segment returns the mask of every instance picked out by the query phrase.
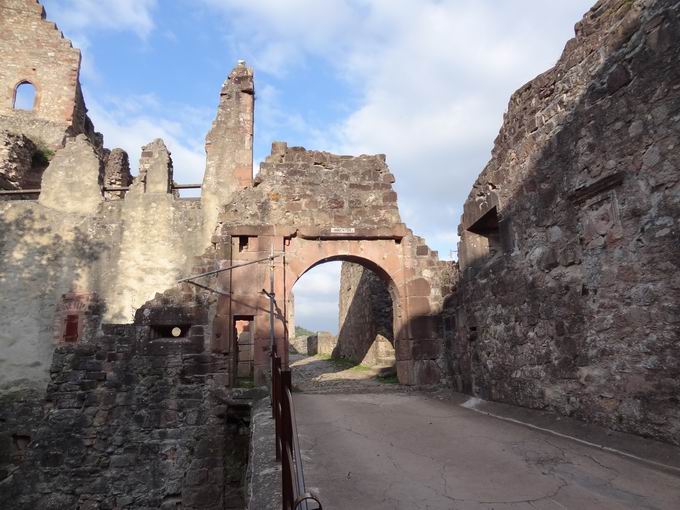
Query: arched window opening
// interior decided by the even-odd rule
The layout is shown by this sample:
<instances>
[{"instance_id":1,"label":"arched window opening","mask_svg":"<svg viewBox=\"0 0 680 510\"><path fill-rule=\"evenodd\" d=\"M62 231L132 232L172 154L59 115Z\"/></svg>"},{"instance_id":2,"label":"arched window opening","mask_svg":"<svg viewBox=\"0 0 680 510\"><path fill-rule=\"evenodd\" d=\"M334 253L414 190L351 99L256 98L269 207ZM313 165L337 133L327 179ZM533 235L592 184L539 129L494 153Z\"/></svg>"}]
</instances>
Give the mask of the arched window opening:
<instances>
[{"instance_id":1,"label":"arched window opening","mask_svg":"<svg viewBox=\"0 0 680 510\"><path fill-rule=\"evenodd\" d=\"M34 109L36 96L36 88L32 83L24 81L18 84L15 92L14 109L31 111Z\"/></svg>"}]
</instances>

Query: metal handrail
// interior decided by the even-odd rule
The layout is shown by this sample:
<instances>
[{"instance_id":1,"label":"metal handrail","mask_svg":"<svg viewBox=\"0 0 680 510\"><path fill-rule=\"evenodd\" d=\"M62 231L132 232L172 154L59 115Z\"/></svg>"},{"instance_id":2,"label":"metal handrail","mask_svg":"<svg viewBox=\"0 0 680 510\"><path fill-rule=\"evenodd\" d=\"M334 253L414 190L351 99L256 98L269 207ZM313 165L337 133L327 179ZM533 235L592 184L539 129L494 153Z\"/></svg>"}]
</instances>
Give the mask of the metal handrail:
<instances>
[{"instance_id":1,"label":"metal handrail","mask_svg":"<svg viewBox=\"0 0 680 510\"><path fill-rule=\"evenodd\" d=\"M318 498L306 490L295 415L291 383L291 373L289 369L283 370L281 359L275 351L272 356L272 403L276 429L276 458L282 462L282 510L322 510L322 505ZM314 506L308 506L309 501L313 502Z\"/></svg>"},{"instance_id":2,"label":"metal handrail","mask_svg":"<svg viewBox=\"0 0 680 510\"><path fill-rule=\"evenodd\" d=\"M37 194L41 193L41 188L36 188L34 189L26 189L4 190L0 190L0 195L14 195ZM199 189L203 186L200 184L171 184L171 190L190 189ZM130 190L130 186L105 186L101 188L105 192L125 192Z\"/></svg>"}]
</instances>

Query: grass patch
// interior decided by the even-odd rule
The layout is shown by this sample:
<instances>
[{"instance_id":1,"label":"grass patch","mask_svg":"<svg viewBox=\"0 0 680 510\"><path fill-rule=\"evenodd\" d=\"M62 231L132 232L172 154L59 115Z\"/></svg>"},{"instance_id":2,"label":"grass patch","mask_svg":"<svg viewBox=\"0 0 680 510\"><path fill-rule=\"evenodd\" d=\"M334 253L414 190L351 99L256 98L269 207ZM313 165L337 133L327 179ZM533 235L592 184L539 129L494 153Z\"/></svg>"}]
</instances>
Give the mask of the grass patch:
<instances>
[{"instance_id":1,"label":"grass patch","mask_svg":"<svg viewBox=\"0 0 680 510\"><path fill-rule=\"evenodd\" d=\"M241 388L253 388L255 387L254 380L251 378L237 378L236 383L236 387Z\"/></svg>"},{"instance_id":2,"label":"grass patch","mask_svg":"<svg viewBox=\"0 0 680 510\"><path fill-rule=\"evenodd\" d=\"M318 354L315 358L325 361L329 361L336 369L343 370L349 370L355 372L367 372L372 370L372 368L362 364L358 364L346 358L335 358L329 355L325 354Z\"/></svg>"},{"instance_id":3,"label":"grass patch","mask_svg":"<svg viewBox=\"0 0 680 510\"><path fill-rule=\"evenodd\" d=\"M315 335L315 333L301 326L296 326L295 329L295 335L298 336L311 336Z\"/></svg>"},{"instance_id":4,"label":"grass patch","mask_svg":"<svg viewBox=\"0 0 680 510\"><path fill-rule=\"evenodd\" d=\"M36 146L36 150L32 157L32 167L46 167L56 152L47 146L42 140L33 140Z\"/></svg>"},{"instance_id":5,"label":"grass patch","mask_svg":"<svg viewBox=\"0 0 680 510\"><path fill-rule=\"evenodd\" d=\"M399 384L399 381L396 373L390 373L386 374L379 374L376 378L378 382L386 384Z\"/></svg>"}]
</instances>

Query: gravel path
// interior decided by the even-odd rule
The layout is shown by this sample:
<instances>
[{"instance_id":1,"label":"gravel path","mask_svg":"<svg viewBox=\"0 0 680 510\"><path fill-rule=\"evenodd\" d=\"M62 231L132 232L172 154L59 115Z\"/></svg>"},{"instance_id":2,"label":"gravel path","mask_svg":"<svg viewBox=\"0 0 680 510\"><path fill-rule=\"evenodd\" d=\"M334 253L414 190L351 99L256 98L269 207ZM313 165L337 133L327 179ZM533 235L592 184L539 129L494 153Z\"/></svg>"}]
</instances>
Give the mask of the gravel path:
<instances>
[{"instance_id":1,"label":"gravel path","mask_svg":"<svg viewBox=\"0 0 680 510\"><path fill-rule=\"evenodd\" d=\"M290 364L292 371L292 382L295 390L307 393L363 393L404 392L413 391L409 388L396 384L394 378L379 378L380 369L362 366L349 366L346 362L333 360L320 356L309 356L297 354L290 354Z\"/></svg>"}]
</instances>

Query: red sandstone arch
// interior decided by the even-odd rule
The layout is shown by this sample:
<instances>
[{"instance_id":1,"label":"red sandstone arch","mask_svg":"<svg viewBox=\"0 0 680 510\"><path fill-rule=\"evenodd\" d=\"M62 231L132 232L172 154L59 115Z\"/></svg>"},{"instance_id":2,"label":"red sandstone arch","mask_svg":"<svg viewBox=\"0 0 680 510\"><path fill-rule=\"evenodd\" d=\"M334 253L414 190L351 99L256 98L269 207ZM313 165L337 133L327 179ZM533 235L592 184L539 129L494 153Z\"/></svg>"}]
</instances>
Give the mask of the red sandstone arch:
<instances>
[{"instance_id":1,"label":"red sandstone arch","mask_svg":"<svg viewBox=\"0 0 680 510\"><path fill-rule=\"evenodd\" d=\"M429 283L420 276L415 246L411 239L395 235L309 236L300 235L295 230L279 233L272 229L235 228L222 248L225 256L222 261L223 267L252 262L266 257L273 251L276 256L272 264L267 261L221 273L220 285L228 294L219 298L213 326L212 351L228 353L235 349L235 340L232 333L234 316L252 316L254 320L254 358L256 383L263 382L270 363L270 336L269 301L262 289L270 289L270 269L273 265L276 302L274 333L277 349L286 363L288 350L286 306L294 284L308 270L322 263L333 260L356 262L372 269L387 280L393 300L394 314L393 322L398 375L401 382L407 384L419 384L435 382L439 379L439 371L436 364L439 342L436 338L436 328L432 325Z\"/></svg>"},{"instance_id":2,"label":"red sandstone arch","mask_svg":"<svg viewBox=\"0 0 680 510\"><path fill-rule=\"evenodd\" d=\"M287 274L287 278L291 278L292 281L286 283L286 297L289 299L292 294L292 290L297 282L302 276L315 267L322 265L328 262L338 261L355 263L373 272L386 282L392 302L393 312L392 317L393 331L396 333L401 330L401 319L402 315L400 307L400 291L394 279L389 272L374 260L365 256L360 256L349 254L338 254L322 258L311 263L305 270L298 274ZM284 337L289 338L288 329ZM395 333L395 346L397 345L397 338ZM288 273L292 273L293 269L289 269ZM298 266L296 263L294 266L296 270ZM288 312L286 309L286 317L288 317Z\"/></svg>"}]
</instances>

